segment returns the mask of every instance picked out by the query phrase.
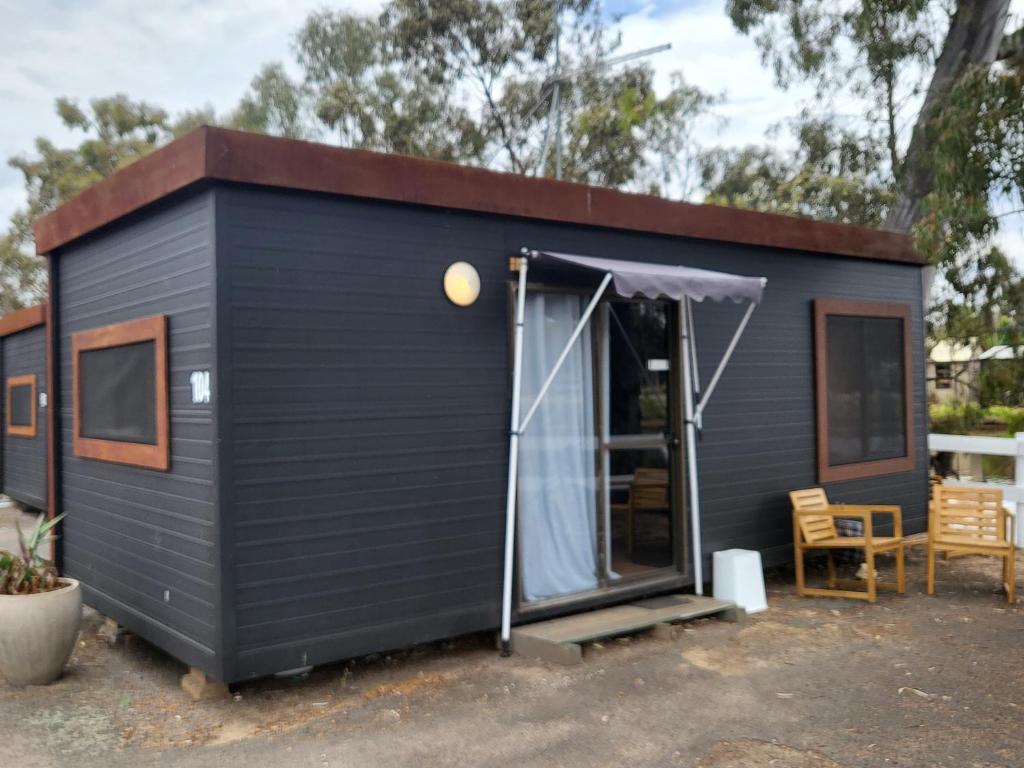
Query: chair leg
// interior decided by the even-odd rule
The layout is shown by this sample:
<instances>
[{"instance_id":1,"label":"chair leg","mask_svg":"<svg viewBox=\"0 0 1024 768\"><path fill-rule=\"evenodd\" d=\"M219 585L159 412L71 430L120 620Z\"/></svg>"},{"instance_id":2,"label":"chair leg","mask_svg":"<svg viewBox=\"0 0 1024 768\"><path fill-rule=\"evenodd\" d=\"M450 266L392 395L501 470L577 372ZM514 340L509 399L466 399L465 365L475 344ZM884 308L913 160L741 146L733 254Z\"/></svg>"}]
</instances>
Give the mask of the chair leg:
<instances>
[{"instance_id":1,"label":"chair leg","mask_svg":"<svg viewBox=\"0 0 1024 768\"><path fill-rule=\"evenodd\" d=\"M929 542L927 557L927 594L931 595L935 595L935 551L932 545Z\"/></svg>"},{"instance_id":2,"label":"chair leg","mask_svg":"<svg viewBox=\"0 0 1024 768\"><path fill-rule=\"evenodd\" d=\"M827 553L828 577L828 584L829 588L837 588L837 574L833 554L830 549Z\"/></svg>"},{"instance_id":3,"label":"chair leg","mask_svg":"<svg viewBox=\"0 0 1024 768\"><path fill-rule=\"evenodd\" d=\"M797 594L801 596L805 596L804 552L800 546L794 546L795 562L795 567Z\"/></svg>"},{"instance_id":4,"label":"chair leg","mask_svg":"<svg viewBox=\"0 0 1024 768\"><path fill-rule=\"evenodd\" d=\"M865 548L865 558L866 568L868 601L872 603L876 602L877 590L875 568L875 556L872 547Z\"/></svg>"},{"instance_id":5,"label":"chair leg","mask_svg":"<svg viewBox=\"0 0 1024 768\"><path fill-rule=\"evenodd\" d=\"M904 546L901 542L896 551L896 563L897 589L900 594L904 594L906 589L905 570Z\"/></svg>"},{"instance_id":6,"label":"chair leg","mask_svg":"<svg viewBox=\"0 0 1024 768\"><path fill-rule=\"evenodd\" d=\"M1015 565L1015 553L1012 549L1005 559L1005 564L1004 569L1006 573L1006 585L1008 604L1015 604L1015 584L1016 578L1015 574L1016 570Z\"/></svg>"}]
</instances>

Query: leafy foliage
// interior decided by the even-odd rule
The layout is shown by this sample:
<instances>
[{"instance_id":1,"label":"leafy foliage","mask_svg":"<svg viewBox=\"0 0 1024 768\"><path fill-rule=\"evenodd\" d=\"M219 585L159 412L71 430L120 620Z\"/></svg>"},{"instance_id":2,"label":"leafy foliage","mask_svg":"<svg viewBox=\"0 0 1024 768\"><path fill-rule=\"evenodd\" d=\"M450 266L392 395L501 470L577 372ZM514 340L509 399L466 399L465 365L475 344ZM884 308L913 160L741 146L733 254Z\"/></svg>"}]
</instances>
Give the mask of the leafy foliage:
<instances>
[{"instance_id":1,"label":"leafy foliage","mask_svg":"<svg viewBox=\"0 0 1024 768\"><path fill-rule=\"evenodd\" d=\"M301 92L298 85L291 80L281 63L274 62L264 65L251 82L250 88L228 119L229 126L242 130L278 135L293 138L305 138L310 135ZM206 125L217 123L215 115L209 114L204 116Z\"/></svg>"},{"instance_id":2,"label":"leafy foliage","mask_svg":"<svg viewBox=\"0 0 1024 768\"><path fill-rule=\"evenodd\" d=\"M714 154L704 161L710 199L914 232L917 249L938 267L939 287L930 317L932 335L965 340L974 336L1019 344L1022 330L1022 280L1015 267L992 242L1002 215L997 206L1008 200L1019 211L1024 180L1024 90L1022 86L1020 33L999 44L1008 0L858 0L844 4L822 0L728 0L726 9L738 30L753 36L781 86L812 83L819 98L797 125L799 151L794 159L760 147ZM867 121L841 131L830 95L840 91L861 100ZM844 160L823 166L807 150L802 131L817 124L831 127L820 134L830 156ZM992 66L997 55L1007 63Z\"/></svg>"},{"instance_id":3,"label":"leafy foliage","mask_svg":"<svg viewBox=\"0 0 1024 768\"><path fill-rule=\"evenodd\" d=\"M561 45L559 93L564 118L564 178L608 186L665 191L684 178L692 124L715 100L675 74L671 90L661 98L655 93L652 68L641 63L610 69L600 63L619 46L619 39L608 31L599 3L588 0L562 3L559 17L553 3L530 0L503 3L481 0L433 3L416 0L391 0L377 19L350 13L326 11L311 15L296 39L297 59L305 74L303 83L318 120L345 145L502 167L518 173L554 175L549 111L556 44Z\"/></svg>"},{"instance_id":4,"label":"leafy foliage","mask_svg":"<svg viewBox=\"0 0 1024 768\"><path fill-rule=\"evenodd\" d=\"M56 110L64 126L84 136L77 146L63 149L42 136L35 141L35 154L18 156L9 160L10 165L22 172L27 196L27 205L13 214L7 233L0 240L0 311L6 312L43 300L45 292L45 278L42 261L31 252L33 222L70 198L189 128L198 120L205 121L210 111L185 114L180 121L172 121L164 110L145 102L134 101L123 95L93 99L86 109L70 99L57 99Z\"/></svg>"},{"instance_id":5,"label":"leafy foliage","mask_svg":"<svg viewBox=\"0 0 1024 768\"><path fill-rule=\"evenodd\" d=\"M61 586L57 572L52 563L44 558L40 553L41 548L52 540L51 532L59 522L63 515L50 519L41 517L32 532L27 537L16 522L20 550L17 554L0 549L0 595L20 595L35 594L50 591Z\"/></svg>"},{"instance_id":6,"label":"leafy foliage","mask_svg":"<svg viewBox=\"0 0 1024 768\"><path fill-rule=\"evenodd\" d=\"M772 149L750 146L738 150L718 149L704 153L700 161L702 185L706 189L706 202L819 218L832 221L878 226L884 219L893 196L892 183L884 168L884 153L878 145L852 131L841 129L832 119L812 117L805 113L792 126L797 142L796 152L790 157L784 158Z\"/></svg>"}]
</instances>

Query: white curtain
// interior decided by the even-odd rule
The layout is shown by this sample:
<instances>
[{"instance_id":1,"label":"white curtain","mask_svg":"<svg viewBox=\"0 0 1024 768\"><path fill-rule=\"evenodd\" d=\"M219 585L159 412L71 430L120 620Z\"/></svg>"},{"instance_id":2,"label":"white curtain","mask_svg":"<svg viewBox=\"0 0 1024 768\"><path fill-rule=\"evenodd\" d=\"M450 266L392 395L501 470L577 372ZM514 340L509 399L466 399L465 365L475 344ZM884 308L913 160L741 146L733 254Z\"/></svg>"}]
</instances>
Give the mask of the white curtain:
<instances>
[{"instance_id":1,"label":"white curtain","mask_svg":"<svg viewBox=\"0 0 1024 768\"><path fill-rule=\"evenodd\" d=\"M588 326L579 337L524 433L520 446L519 492L520 496L520 544L523 592L526 600L535 600L597 588L596 535L596 483L591 336ZM531 407L543 383L579 321L582 310L579 296L538 293L526 296L522 390L523 413Z\"/></svg>"}]
</instances>

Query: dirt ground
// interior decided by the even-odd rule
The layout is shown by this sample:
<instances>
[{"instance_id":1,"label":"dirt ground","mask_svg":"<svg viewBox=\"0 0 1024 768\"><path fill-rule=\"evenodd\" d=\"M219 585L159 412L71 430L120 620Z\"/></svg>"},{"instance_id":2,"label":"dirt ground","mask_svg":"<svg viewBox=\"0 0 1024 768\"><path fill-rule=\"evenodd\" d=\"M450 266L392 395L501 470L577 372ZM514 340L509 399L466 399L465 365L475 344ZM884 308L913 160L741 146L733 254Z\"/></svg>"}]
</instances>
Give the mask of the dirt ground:
<instances>
[{"instance_id":1,"label":"dirt ground","mask_svg":"<svg viewBox=\"0 0 1024 768\"><path fill-rule=\"evenodd\" d=\"M270 766L650 766L828 768L891 766L1024 766L1024 615L998 592L998 564L976 557L941 564L938 597L925 597L923 550L916 550L908 559L909 588L906 597L883 593L877 604L795 597L786 571L770 575L769 610L736 625L709 618L681 626L672 640L644 634L589 646L582 666L563 668L520 657L499 659L490 636L478 636L317 669L303 679L265 680L234 687L234 699L194 705L177 687L183 667L138 639L111 647L95 635L100 617L89 615L66 677L48 688L13 689L0 681L0 766Z\"/></svg>"}]
</instances>

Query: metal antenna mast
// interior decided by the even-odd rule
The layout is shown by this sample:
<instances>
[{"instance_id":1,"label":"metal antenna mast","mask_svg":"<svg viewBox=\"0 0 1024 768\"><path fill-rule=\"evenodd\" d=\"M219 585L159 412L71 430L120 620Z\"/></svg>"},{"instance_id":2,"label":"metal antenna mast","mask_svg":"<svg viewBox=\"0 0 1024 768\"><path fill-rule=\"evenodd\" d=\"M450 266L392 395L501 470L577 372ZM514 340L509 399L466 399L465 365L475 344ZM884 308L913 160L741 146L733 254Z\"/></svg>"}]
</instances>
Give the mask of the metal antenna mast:
<instances>
[{"instance_id":1,"label":"metal antenna mast","mask_svg":"<svg viewBox=\"0 0 1024 768\"><path fill-rule=\"evenodd\" d=\"M547 154L550 133L553 124L555 136L555 178L561 180L563 175L563 142L562 119L561 84L583 73L594 72L622 63L652 55L670 49L671 43L661 45L598 61L591 65L562 72L561 67L560 45L561 27L560 22L561 2L555 16L556 29L555 40L555 62L554 73L547 81L541 96L542 102L549 87L551 89L552 99L540 157L541 167ZM530 110L530 115L535 111L535 107Z\"/></svg>"}]
</instances>

